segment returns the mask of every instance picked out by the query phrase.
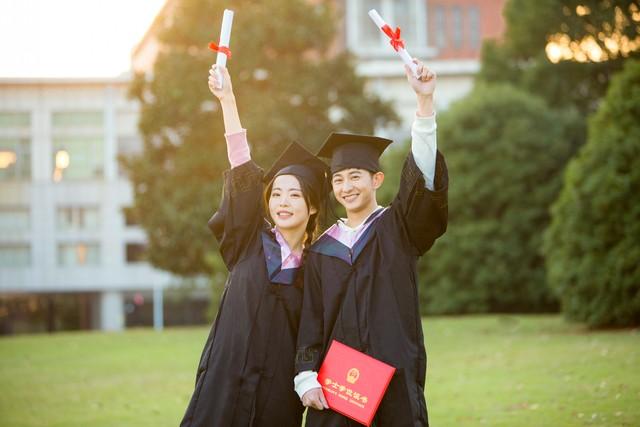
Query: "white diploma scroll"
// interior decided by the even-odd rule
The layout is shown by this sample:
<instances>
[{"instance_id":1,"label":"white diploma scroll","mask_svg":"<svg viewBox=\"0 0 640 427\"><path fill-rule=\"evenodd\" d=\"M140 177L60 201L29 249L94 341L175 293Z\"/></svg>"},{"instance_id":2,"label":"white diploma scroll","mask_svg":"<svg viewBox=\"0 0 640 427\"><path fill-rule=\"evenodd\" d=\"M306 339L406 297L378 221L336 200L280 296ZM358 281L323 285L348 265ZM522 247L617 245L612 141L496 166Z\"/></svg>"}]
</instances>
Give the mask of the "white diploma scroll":
<instances>
[{"instance_id":1,"label":"white diploma scroll","mask_svg":"<svg viewBox=\"0 0 640 427\"><path fill-rule=\"evenodd\" d=\"M230 36L231 32L234 13L232 10L226 9L224 11L222 23L221 28L220 37L218 46L229 48ZM219 51L217 54L216 63L217 67L226 67L227 57L225 53ZM218 89L221 89L223 85L223 78L221 72L216 68L216 75L218 82Z\"/></svg>"},{"instance_id":2,"label":"white diploma scroll","mask_svg":"<svg viewBox=\"0 0 640 427\"><path fill-rule=\"evenodd\" d=\"M405 64L409 66L415 78L418 78L417 71L417 67L412 58L409 54L404 47L401 46L395 49ZM386 25L387 28L392 29L388 25L382 18L375 9L371 9L368 13L371 18L379 29L388 36L383 29Z\"/></svg>"}]
</instances>

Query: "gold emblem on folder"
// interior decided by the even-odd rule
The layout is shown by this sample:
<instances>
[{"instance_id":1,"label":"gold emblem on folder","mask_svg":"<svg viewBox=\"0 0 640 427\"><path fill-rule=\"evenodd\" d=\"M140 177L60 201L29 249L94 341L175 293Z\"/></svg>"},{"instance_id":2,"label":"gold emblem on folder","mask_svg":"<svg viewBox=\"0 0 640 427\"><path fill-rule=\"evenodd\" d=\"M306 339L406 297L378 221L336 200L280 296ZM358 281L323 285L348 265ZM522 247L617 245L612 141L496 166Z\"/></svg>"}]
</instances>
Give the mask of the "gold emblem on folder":
<instances>
[{"instance_id":1,"label":"gold emblem on folder","mask_svg":"<svg viewBox=\"0 0 640 427\"><path fill-rule=\"evenodd\" d=\"M351 384L355 384L359 378L360 374L359 370L356 368L352 368L348 371L346 380Z\"/></svg>"}]
</instances>

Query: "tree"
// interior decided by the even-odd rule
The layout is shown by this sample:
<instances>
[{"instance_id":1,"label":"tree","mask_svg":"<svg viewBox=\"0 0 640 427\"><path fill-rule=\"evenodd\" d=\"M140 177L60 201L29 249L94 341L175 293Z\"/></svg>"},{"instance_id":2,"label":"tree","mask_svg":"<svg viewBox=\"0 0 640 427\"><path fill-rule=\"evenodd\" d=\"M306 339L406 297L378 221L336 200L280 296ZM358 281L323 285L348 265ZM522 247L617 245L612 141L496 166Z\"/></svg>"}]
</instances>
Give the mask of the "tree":
<instances>
[{"instance_id":1,"label":"tree","mask_svg":"<svg viewBox=\"0 0 640 427\"><path fill-rule=\"evenodd\" d=\"M596 109L598 102L604 95L612 76L621 69L626 58L640 57L640 8L637 1L627 0L541 0L537 1L519 0L509 0L505 6L506 33L502 42L488 42L483 46L481 71L478 76L480 82L508 82L543 97L553 109L573 105L585 117Z\"/></svg>"},{"instance_id":2,"label":"tree","mask_svg":"<svg viewBox=\"0 0 640 427\"><path fill-rule=\"evenodd\" d=\"M212 239L205 224L219 202L222 171L228 167L221 115L206 84L209 68L216 56L206 48L209 41L217 37L223 10L227 6L236 11L231 42L232 58L228 62L242 120L252 144L252 157L266 167L289 142L296 139L314 150L333 128L371 134L374 127L397 120L390 105L364 92L364 80L355 75L351 59L346 53L334 54L331 47L335 37L335 28L326 24L334 21L335 11L324 3L314 5L304 0L275 0L268 3L252 0L226 1L204 0L180 0L171 17L164 18L172 23L160 36L161 52L155 63L152 76L137 76L129 91L141 104L140 130L144 138L143 155L123 160L135 189L135 209L149 238L149 259L154 266L182 275L209 273L215 268L205 255L211 248ZM341 112L335 123L329 120L329 111Z\"/></svg>"},{"instance_id":3,"label":"tree","mask_svg":"<svg viewBox=\"0 0 640 427\"><path fill-rule=\"evenodd\" d=\"M560 188L562 168L574 151L576 143L571 137L578 121L574 110L552 111L542 99L507 85L481 85L439 117L438 136L439 146L444 149L450 174L449 199L449 228L420 263L422 308L428 313L493 312L529 312L555 309L556 303L545 282L544 260L540 252L541 236L549 220L548 207L556 197Z\"/></svg>"},{"instance_id":4,"label":"tree","mask_svg":"<svg viewBox=\"0 0 640 427\"><path fill-rule=\"evenodd\" d=\"M592 327L640 325L640 90L640 61L629 61L622 72L614 78L604 101L590 121L588 141L567 168L562 191L552 210L552 222L545 235L544 251L547 259L549 283L561 299L563 311L569 319L585 322Z\"/></svg>"}]
</instances>

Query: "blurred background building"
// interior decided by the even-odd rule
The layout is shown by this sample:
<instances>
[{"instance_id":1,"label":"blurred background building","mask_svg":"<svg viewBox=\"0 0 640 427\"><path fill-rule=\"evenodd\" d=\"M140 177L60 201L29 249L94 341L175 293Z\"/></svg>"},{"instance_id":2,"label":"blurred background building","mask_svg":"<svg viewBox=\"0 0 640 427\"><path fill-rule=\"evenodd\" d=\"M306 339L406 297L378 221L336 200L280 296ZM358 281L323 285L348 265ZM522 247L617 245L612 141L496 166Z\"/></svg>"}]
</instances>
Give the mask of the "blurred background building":
<instances>
[{"instance_id":1,"label":"blurred background building","mask_svg":"<svg viewBox=\"0 0 640 427\"><path fill-rule=\"evenodd\" d=\"M436 110L443 111L454 101L466 95L472 87L474 74L479 70L481 41L486 38L497 38L502 34L504 26L502 16L503 0L349 0L341 3L345 13L343 45L357 57L357 72L368 79L369 88L381 97L393 102L400 117L404 120L403 128L408 129L415 113L415 95L407 85L402 61L388 43L388 39L372 22L367 12L375 8L392 27L400 26L409 54L422 60L438 74L438 87L435 98Z\"/></svg>"},{"instance_id":2,"label":"blurred background building","mask_svg":"<svg viewBox=\"0 0 640 427\"><path fill-rule=\"evenodd\" d=\"M411 55L425 61L438 74L438 88L435 99L437 109L441 111L447 108L451 103L467 94L472 87L475 73L479 70L482 40L489 38L500 38L504 30L502 11L505 0L332 0L341 16L335 44L336 51L347 49L355 56L358 74L367 79L368 89L386 100L392 101L398 114L405 122L397 129L378 129L382 133L406 137L415 109L415 96L405 83L406 79L402 62L390 45L387 38L373 23L367 13L374 8L393 27L400 27L407 49ZM157 36L163 25L171 25L171 15L177 4L177 0L168 0L158 16L132 54L132 71L150 73L160 48ZM322 2L318 0L308 0L313 3Z\"/></svg>"},{"instance_id":3,"label":"blurred background building","mask_svg":"<svg viewBox=\"0 0 640 427\"><path fill-rule=\"evenodd\" d=\"M137 130L137 106L126 98L128 78L106 79L1 79L0 84L0 290L3 294L0 309L5 313L0 324L4 333L28 330L89 329L120 330L137 307L144 304L144 295L171 284L171 276L152 268L142 260L146 235L125 209L132 203L132 189L117 162L117 155L139 152L143 148Z\"/></svg>"},{"instance_id":4,"label":"blurred background building","mask_svg":"<svg viewBox=\"0 0 640 427\"><path fill-rule=\"evenodd\" d=\"M184 304L179 294L171 300L163 297L164 291L180 280L153 268L143 258L146 235L127 210L133 196L131 185L118 164L117 156L141 152L142 143L137 131L138 109L126 96L131 73L113 79L0 79L0 333L76 329L119 330L128 326L196 323L202 321L207 301L197 297ZM472 88L474 75L479 69L480 49L483 39L500 37L504 27L502 16L503 0L336 0L335 4L343 17L335 45L336 50L350 49L357 61L357 72L367 79L368 89L393 103L404 123L396 129L379 129L380 133L393 137L406 135L415 109L414 95L406 85L402 63L385 38L370 20L366 12L374 7L393 26L399 26L410 54L425 60L438 74L437 110L442 111ZM156 19L133 52L131 68L133 72L150 72L160 47L156 37L161 25L169 25L177 0L168 0Z\"/></svg>"}]
</instances>

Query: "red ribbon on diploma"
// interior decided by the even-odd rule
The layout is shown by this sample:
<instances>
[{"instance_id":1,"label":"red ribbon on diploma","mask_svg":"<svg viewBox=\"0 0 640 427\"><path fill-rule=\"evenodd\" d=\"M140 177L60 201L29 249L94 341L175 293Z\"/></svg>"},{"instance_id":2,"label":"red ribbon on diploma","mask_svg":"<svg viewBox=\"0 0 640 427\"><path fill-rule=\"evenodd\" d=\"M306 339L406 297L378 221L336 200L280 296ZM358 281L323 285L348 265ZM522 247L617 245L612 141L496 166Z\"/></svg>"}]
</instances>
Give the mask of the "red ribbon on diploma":
<instances>
[{"instance_id":1,"label":"red ribbon on diploma","mask_svg":"<svg viewBox=\"0 0 640 427\"><path fill-rule=\"evenodd\" d=\"M404 48L404 41L400 37L401 33L401 29L397 26L394 32L388 24L385 24L381 29L390 39L390 44L397 52L400 48Z\"/></svg>"},{"instance_id":2,"label":"red ribbon on diploma","mask_svg":"<svg viewBox=\"0 0 640 427\"><path fill-rule=\"evenodd\" d=\"M224 46L219 46L215 43L214 42L210 42L208 46L210 50L214 51L215 52L219 52L224 54L230 59L232 55L232 54L229 48Z\"/></svg>"}]
</instances>

